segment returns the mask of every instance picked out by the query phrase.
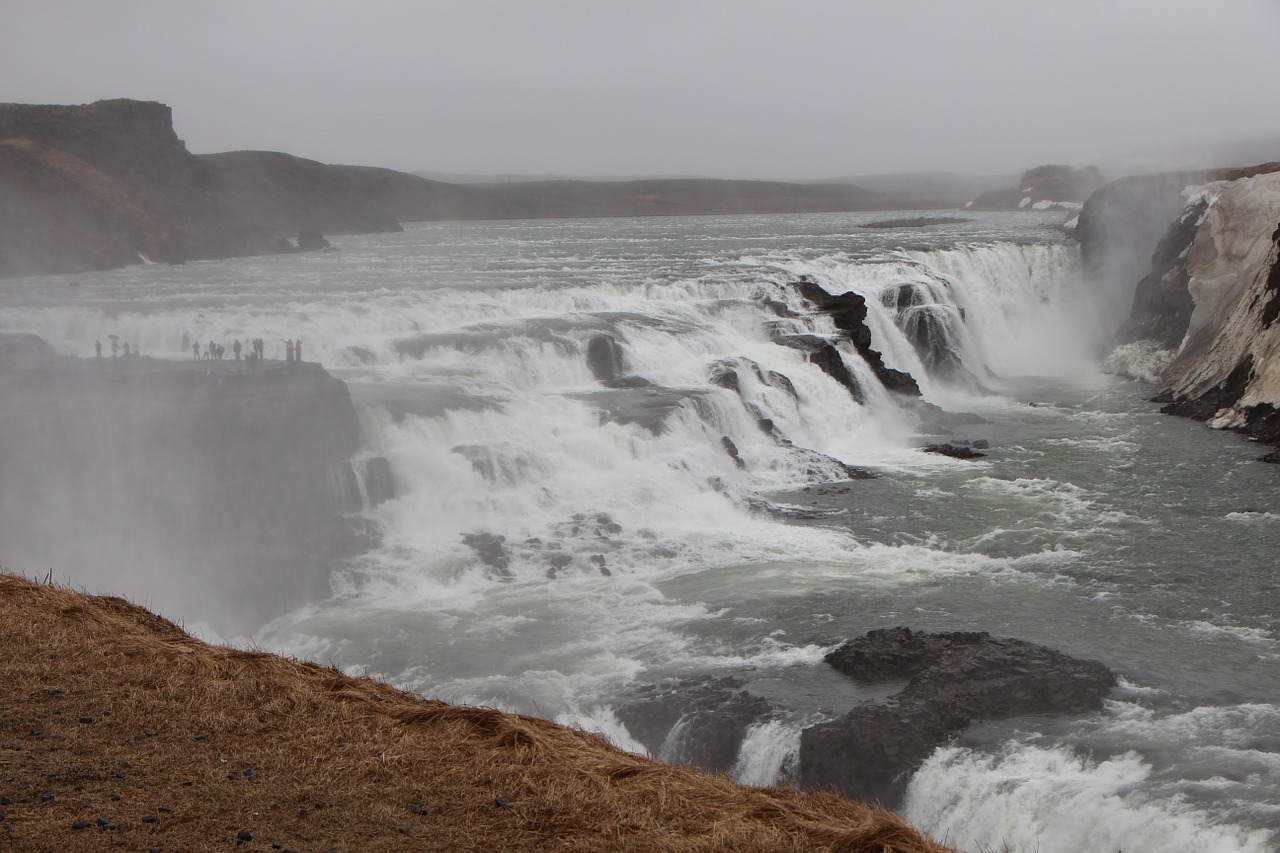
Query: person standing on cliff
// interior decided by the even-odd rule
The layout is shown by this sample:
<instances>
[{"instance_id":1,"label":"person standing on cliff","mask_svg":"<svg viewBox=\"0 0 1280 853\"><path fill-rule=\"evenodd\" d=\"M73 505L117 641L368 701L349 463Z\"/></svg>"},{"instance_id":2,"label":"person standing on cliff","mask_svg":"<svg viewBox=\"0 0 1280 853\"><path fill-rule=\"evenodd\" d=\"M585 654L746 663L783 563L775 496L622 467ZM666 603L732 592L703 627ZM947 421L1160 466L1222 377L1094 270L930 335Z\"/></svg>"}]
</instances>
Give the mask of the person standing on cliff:
<instances>
[{"instance_id":1,"label":"person standing on cliff","mask_svg":"<svg viewBox=\"0 0 1280 853\"><path fill-rule=\"evenodd\" d=\"M111 343L112 357L114 358L118 357L119 351L119 341L113 338Z\"/></svg>"},{"instance_id":2,"label":"person standing on cliff","mask_svg":"<svg viewBox=\"0 0 1280 853\"><path fill-rule=\"evenodd\" d=\"M294 342L290 339L284 340L285 346L285 361L290 363L293 362L294 354L293 348Z\"/></svg>"},{"instance_id":3,"label":"person standing on cliff","mask_svg":"<svg viewBox=\"0 0 1280 853\"><path fill-rule=\"evenodd\" d=\"M302 361L302 343L300 339L295 342L294 353L294 359L297 363Z\"/></svg>"},{"instance_id":4,"label":"person standing on cliff","mask_svg":"<svg viewBox=\"0 0 1280 853\"><path fill-rule=\"evenodd\" d=\"M102 359L102 345L100 340L95 340L95 349L97 359Z\"/></svg>"},{"instance_id":5,"label":"person standing on cliff","mask_svg":"<svg viewBox=\"0 0 1280 853\"><path fill-rule=\"evenodd\" d=\"M238 338L233 341L233 350L235 361L239 362L241 358L242 345Z\"/></svg>"},{"instance_id":6,"label":"person standing on cliff","mask_svg":"<svg viewBox=\"0 0 1280 853\"><path fill-rule=\"evenodd\" d=\"M200 346L198 342L196 342L191 345L193 351L193 355L195 360L199 361L201 357L200 354Z\"/></svg>"}]
</instances>

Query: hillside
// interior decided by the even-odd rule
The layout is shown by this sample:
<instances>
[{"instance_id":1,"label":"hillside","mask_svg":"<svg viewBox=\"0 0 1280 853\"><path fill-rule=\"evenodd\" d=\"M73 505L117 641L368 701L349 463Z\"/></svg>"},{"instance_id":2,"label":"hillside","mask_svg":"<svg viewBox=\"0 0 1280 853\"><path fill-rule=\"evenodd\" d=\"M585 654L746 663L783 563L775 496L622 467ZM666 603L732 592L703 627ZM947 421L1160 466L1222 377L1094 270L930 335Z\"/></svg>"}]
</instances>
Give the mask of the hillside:
<instances>
[{"instance_id":1,"label":"hillside","mask_svg":"<svg viewBox=\"0 0 1280 853\"><path fill-rule=\"evenodd\" d=\"M194 156L174 131L170 109L162 104L121 99L76 106L0 104L0 277L108 269L149 260L172 263L297 250L301 232L332 234L398 231L403 221L470 219L818 212L892 208L899 204L885 196L846 184L803 184L692 179L604 182L568 181L473 185L450 184L381 168L328 165L279 152L243 151Z\"/></svg>"},{"instance_id":2,"label":"hillside","mask_svg":"<svg viewBox=\"0 0 1280 853\"><path fill-rule=\"evenodd\" d=\"M848 853L946 853L889 812L853 803L834 794L743 787L728 780L622 752L600 738L543 720L428 700L370 680L260 652L211 647L187 635L171 623L120 599L87 596L0 572L0 760L0 831L6 850L194 849L289 850L449 850L844 851Z\"/></svg>"}]
</instances>

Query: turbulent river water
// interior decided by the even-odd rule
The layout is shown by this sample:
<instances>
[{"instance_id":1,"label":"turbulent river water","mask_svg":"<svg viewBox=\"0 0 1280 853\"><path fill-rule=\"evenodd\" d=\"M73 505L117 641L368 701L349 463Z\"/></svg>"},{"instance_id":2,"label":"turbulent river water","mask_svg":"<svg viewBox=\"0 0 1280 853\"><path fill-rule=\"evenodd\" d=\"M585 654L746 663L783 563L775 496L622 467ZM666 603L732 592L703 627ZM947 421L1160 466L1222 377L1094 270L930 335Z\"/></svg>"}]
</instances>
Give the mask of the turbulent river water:
<instances>
[{"instance_id":1,"label":"turbulent river water","mask_svg":"<svg viewBox=\"0 0 1280 853\"><path fill-rule=\"evenodd\" d=\"M757 785L789 778L803 726L845 711L857 696L821 659L836 643L878 627L987 630L1107 663L1123 681L1100 714L983 724L934 754L911 781L904 812L922 828L965 849L1068 851L1270 850L1280 836L1280 588L1274 558L1280 537L1280 472L1242 439L1157 413L1151 387L1101 373L1096 364L1130 297L1080 281L1077 248L1053 227L1060 214L967 214L964 222L920 228L860 228L884 213L418 224L399 234L337 238L341 251L0 282L0 328L38 333L66 354L92 355L94 340L114 331L152 357L190 358L185 340L267 339L267 357L279 357L287 337L348 382L361 415L363 454L388 458L398 496L370 511L384 541L335 576L331 598L279 616L251 639L262 646L376 675L432 697L532 713L602 732L624 747L639 748L614 713L627 689L668 675L737 675L781 712L749 733L734 774ZM927 401L984 418L950 437L990 441L986 459L961 461L920 452L926 426L882 388L851 346L841 354L865 394L862 403L777 336L835 332L789 285L801 277L867 296L874 345L891 365L917 377ZM588 351L611 338L606 353L625 380L602 384L588 365ZM848 482L837 460L881 475ZM146 598L121 578L111 591Z\"/></svg>"}]
</instances>

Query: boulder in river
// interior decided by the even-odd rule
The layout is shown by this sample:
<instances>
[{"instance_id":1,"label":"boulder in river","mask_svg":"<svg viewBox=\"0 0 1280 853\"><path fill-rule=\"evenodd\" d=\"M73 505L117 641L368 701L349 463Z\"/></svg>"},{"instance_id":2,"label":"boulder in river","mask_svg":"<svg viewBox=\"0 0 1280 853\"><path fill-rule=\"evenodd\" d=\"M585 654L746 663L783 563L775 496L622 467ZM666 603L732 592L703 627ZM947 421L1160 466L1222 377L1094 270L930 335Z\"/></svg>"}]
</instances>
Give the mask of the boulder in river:
<instances>
[{"instance_id":1,"label":"boulder in river","mask_svg":"<svg viewBox=\"0 0 1280 853\"><path fill-rule=\"evenodd\" d=\"M826 662L845 675L866 684L905 680L904 688L884 703L861 704L840 718L809 727L802 732L800 752L800 780L806 786L832 787L854 799L880 802L891 807L899 802L909 775L938 746L974 722L1037 714L1077 714L1100 710L1103 698L1116 683L1112 673L1101 663L1079 660L1040 645L1014 639L997 639L984 632L921 633L900 627L873 631L844 645L827 655Z\"/></svg>"}]
</instances>

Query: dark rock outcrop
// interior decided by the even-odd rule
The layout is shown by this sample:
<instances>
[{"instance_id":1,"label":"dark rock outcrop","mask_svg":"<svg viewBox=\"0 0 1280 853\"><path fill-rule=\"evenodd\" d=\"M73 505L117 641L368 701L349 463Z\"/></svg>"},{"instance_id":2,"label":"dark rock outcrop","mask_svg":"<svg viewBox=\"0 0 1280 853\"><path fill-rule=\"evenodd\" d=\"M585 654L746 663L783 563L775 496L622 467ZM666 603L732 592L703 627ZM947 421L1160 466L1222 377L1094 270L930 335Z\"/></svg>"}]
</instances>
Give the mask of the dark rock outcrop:
<instances>
[{"instance_id":1,"label":"dark rock outcrop","mask_svg":"<svg viewBox=\"0 0 1280 853\"><path fill-rule=\"evenodd\" d=\"M712 772L727 772L733 767L749 726L769 716L772 710L768 701L742 690L743 682L733 678L691 678L663 682L642 688L619 708L617 715L633 736L656 756L673 763L693 765Z\"/></svg>"},{"instance_id":2,"label":"dark rock outcrop","mask_svg":"<svg viewBox=\"0 0 1280 853\"><path fill-rule=\"evenodd\" d=\"M916 633L905 627L873 631L847 643L826 657L828 663L845 675L864 684L905 681L905 687L885 703L861 704L839 719L811 726L802 732L800 752L800 781L807 786L833 787L852 798L894 805L899 801L909 774L938 746L973 722L1036 714L1078 714L1097 710L1116 680L1101 663L1078 660L1044 647L1018 640L992 638L988 633Z\"/></svg>"},{"instance_id":3,"label":"dark rock outcrop","mask_svg":"<svg viewBox=\"0 0 1280 853\"><path fill-rule=\"evenodd\" d=\"M831 317L834 324L869 365L884 387L892 392L918 398L921 394L917 381L908 373L891 368L884 364L882 354L871 347L871 333L866 321L868 311L864 297L852 291L839 295L832 295L811 279L803 278L794 285L802 296ZM861 402L865 402L859 391L854 397Z\"/></svg>"},{"instance_id":4,"label":"dark rock outcrop","mask_svg":"<svg viewBox=\"0 0 1280 853\"><path fill-rule=\"evenodd\" d=\"M309 229L300 232L298 236L296 245L299 251L323 251L333 248L329 241L318 231Z\"/></svg>"},{"instance_id":5,"label":"dark rock outcrop","mask_svg":"<svg viewBox=\"0 0 1280 853\"><path fill-rule=\"evenodd\" d=\"M163 608L173 606L224 629L246 630L284 609L326 592L329 573L342 558L368 546L371 532L346 513L362 507L365 498L351 493L350 459L358 447L358 420L345 384L312 363L163 362L141 357L86 359L56 357L27 346L25 358L0 360L0 534L6 567L31 573L49 571L78 585L110 588L146 596ZM368 491L384 494L391 484L378 482L385 459Z\"/></svg>"},{"instance_id":6,"label":"dark rock outcrop","mask_svg":"<svg viewBox=\"0 0 1280 853\"><path fill-rule=\"evenodd\" d=\"M837 347L827 339L814 335L781 335L774 338L776 343L805 353L808 361L816 366L846 389L856 402L863 404L868 400L865 392L845 363Z\"/></svg>"},{"instance_id":7,"label":"dark rock outcrop","mask_svg":"<svg viewBox=\"0 0 1280 853\"><path fill-rule=\"evenodd\" d=\"M622 376L625 371L624 353L622 347L613 336L606 334L598 334L591 337L588 342L586 355L588 365L594 377L600 381L614 380Z\"/></svg>"},{"instance_id":8,"label":"dark rock outcrop","mask_svg":"<svg viewBox=\"0 0 1280 853\"><path fill-rule=\"evenodd\" d=\"M512 574L509 568L511 557L505 546L505 537L487 532L462 534L462 538L464 543L476 553L482 563L492 568L498 576L509 578Z\"/></svg>"},{"instance_id":9,"label":"dark rock outcrop","mask_svg":"<svg viewBox=\"0 0 1280 853\"><path fill-rule=\"evenodd\" d=\"M922 451L958 459L969 460L983 458L988 455L977 451L970 446L956 442L949 442L945 443L933 443L923 446Z\"/></svg>"}]
</instances>

